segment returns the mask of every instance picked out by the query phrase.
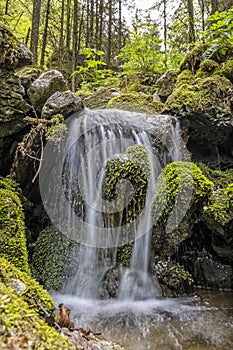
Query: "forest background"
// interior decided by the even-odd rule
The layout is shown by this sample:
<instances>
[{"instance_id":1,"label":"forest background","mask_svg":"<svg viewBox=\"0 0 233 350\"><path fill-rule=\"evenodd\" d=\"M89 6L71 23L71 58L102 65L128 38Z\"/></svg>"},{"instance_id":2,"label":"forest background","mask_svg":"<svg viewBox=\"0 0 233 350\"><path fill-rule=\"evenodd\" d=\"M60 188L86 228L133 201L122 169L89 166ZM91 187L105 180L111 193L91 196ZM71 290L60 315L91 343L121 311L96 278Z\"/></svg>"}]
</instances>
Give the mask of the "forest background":
<instances>
[{"instance_id":1,"label":"forest background","mask_svg":"<svg viewBox=\"0 0 233 350\"><path fill-rule=\"evenodd\" d=\"M181 61L185 54L198 42L205 42L209 45L208 58L220 46L222 50L226 50L229 43L233 44L232 28L233 24L233 0L165 0L149 1L153 4L148 11L143 11L136 8L135 1L127 0L37 0L30 1L22 0L6 0L0 2L0 24L11 30L17 38L28 46L33 54L35 66L39 66L43 70L57 68L65 75L73 91L78 91L82 94L87 94L101 86L116 86L120 77L139 73L144 75L147 84L153 79L153 75L160 75L166 71L178 68Z\"/></svg>"}]
</instances>

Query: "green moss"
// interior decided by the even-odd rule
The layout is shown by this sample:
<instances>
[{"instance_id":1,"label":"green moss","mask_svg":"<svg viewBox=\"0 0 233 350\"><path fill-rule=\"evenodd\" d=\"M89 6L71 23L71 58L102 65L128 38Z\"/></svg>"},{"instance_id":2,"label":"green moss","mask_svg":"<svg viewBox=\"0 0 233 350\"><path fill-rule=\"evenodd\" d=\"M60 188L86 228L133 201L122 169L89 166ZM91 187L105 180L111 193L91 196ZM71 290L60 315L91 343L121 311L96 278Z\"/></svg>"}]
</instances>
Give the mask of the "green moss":
<instances>
[{"instance_id":1,"label":"green moss","mask_svg":"<svg viewBox=\"0 0 233 350\"><path fill-rule=\"evenodd\" d=\"M51 314L54 309L54 304L52 299L48 292L43 289L36 280L32 278L26 273L22 271L9 262L6 258L0 258L0 281L8 287L13 287L15 281L20 282L24 287L20 293L20 297L32 308L39 314L44 317L44 314L37 305L36 300Z\"/></svg>"},{"instance_id":2,"label":"green moss","mask_svg":"<svg viewBox=\"0 0 233 350\"><path fill-rule=\"evenodd\" d=\"M5 257L11 262L24 271L29 272L28 257L26 245L25 226L24 221L24 217L22 205L18 196L16 189L16 184L9 179L0 178L0 238L1 242L0 249L0 256Z\"/></svg>"},{"instance_id":3,"label":"green moss","mask_svg":"<svg viewBox=\"0 0 233 350\"><path fill-rule=\"evenodd\" d=\"M228 113L231 114L230 98L231 98L233 91L232 85L228 79L217 75L203 79L198 78L194 80L192 84L181 84L176 87L173 92L168 98L165 106L163 110L165 112L170 112L188 116L194 112L202 115L207 109L210 110L213 108L216 110L215 106L218 105Z\"/></svg>"},{"instance_id":4,"label":"green moss","mask_svg":"<svg viewBox=\"0 0 233 350\"><path fill-rule=\"evenodd\" d=\"M17 40L15 37L9 30L2 26L0 26L0 68L3 68L13 70L16 65L18 61L17 54L18 49Z\"/></svg>"},{"instance_id":5,"label":"green moss","mask_svg":"<svg viewBox=\"0 0 233 350\"><path fill-rule=\"evenodd\" d=\"M39 235L35 245L34 253L32 257L32 270L33 274L37 280L41 283L49 290L57 290L61 288L65 281L70 275L71 271L71 267L75 250L77 248L77 244L70 240L55 229L49 227L42 231Z\"/></svg>"},{"instance_id":6,"label":"green moss","mask_svg":"<svg viewBox=\"0 0 233 350\"><path fill-rule=\"evenodd\" d=\"M187 53L187 54L181 63L180 68L181 70L185 70L187 69L193 72L193 73L197 71L200 67L201 62L203 59L203 55L205 52L207 48L207 45L203 44L197 44L191 51Z\"/></svg>"},{"instance_id":7,"label":"green moss","mask_svg":"<svg viewBox=\"0 0 233 350\"><path fill-rule=\"evenodd\" d=\"M219 74L224 76L228 79L233 83L233 59L227 61L219 72Z\"/></svg>"},{"instance_id":8,"label":"green moss","mask_svg":"<svg viewBox=\"0 0 233 350\"><path fill-rule=\"evenodd\" d=\"M45 136L46 136L46 140L48 140L56 145L59 145L63 140L67 133L67 127L65 123L64 125L64 117L60 114L55 116L49 121L48 125L48 129Z\"/></svg>"},{"instance_id":9,"label":"green moss","mask_svg":"<svg viewBox=\"0 0 233 350\"><path fill-rule=\"evenodd\" d=\"M0 258L0 349L18 348L21 349L25 348L42 349L72 349L72 345L68 344L68 341L60 336L57 331L46 324L41 317L45 318L44 314L40 315L38 308L34 300L37 299L40 304L49 312L53 312L54 305L50 296L42 288L37 282L32 279L25 273L19 270L2 258Z\"/></svg>"},{"instance_id":10,"label":"green moss","mask_svg":"<svg viewBox=\"0 0 233 350\"><path fill-rule=\"evenodd\" d=\"M163 105L163 103L159 101L153 101L153 96L151 95L132 93L124 93L119 96L112 98L109 102L107 106L109 108L114 108L136 112L142 113L153 114L160 113L162 109Z\"/></svg>"},{"instance_id":11,"label":"green moss","mask_svg":"<svg viewBox=\"0 0 233 350\"><path fill-rule=\"evenodd\" d=\"M220 170L214 170L210 168L206 165L202 163L197 163L198 166L206 177L211 181L213 182L216 189L218 188L222 188L226 187L232 182L233 176L233 169L228 169L224 171Z\"/></svg>"},{"instance_id":12,"label":"green moss","mask_svg":"<svg viewBox=\"0 0 233 350\"><path fill-rule=\"evenodd\" d=\"M210 59L208 59L201 62L200 67L196 74L197 77L203 78L215 73L215 71L216 73L218 68L219 70L219 64L216 62Z\"/></svg>"},{"instance_id":13,"label":"green moss","mask_svg":"<svg viewBox=\"0 0 233 350\"><path fill-rule=\"evenodd\" d=\"M152 208L152 218L154 221L155 225L153 229L153 245L160 256L167 257L174 253L176 248L191 234L191 227L198 219L203 211L203 207L207 202L213 187L213 183L205 177L199 168L195 164L186 162L174 162L166 166L163 173L159 177L156 191Z\"/></svg>"},{"instance_id":14,"label":"green moss","mask_svg":"<svg viewBox=\"0 0 233 350\"><path fill-rule=\"evenodd\" d=\"M184 85L182 84L187 84L191 83L194 79L194 77L191 71L191 70L186 69L181 72L177 78L177 80L175 86Z\"/></svg>"},{"instance_id":15,"label":"green moss","mask_svg":"<svg viewBox=\"0 0 233 350\"><path fill-rule=\"evenodd\" d=\"M148 181L151 174L148 153L144 146L135 145L128 148L125 155L114 157L107 161L105 169L105 177L103 185L103 190L104 198L109 201L109 211L116 212L110 216L111 223L113 226L133 221L144 207L147 189Z\"/></svg>"},{"instance_id":16,"label":"green moss","mask_svg":"<svg viewBox=\"0 0 233 350\"><path fill-rule=\"evenodd\" d=\"M221 226L225 226L233 220L233 182L226 187L227 188L221 189L216 189L213 193L212 197L210 199L208 206L204 206L205 214L205 215L209 216L213 218L216 224L220 224Z\"/></svg>"},{"instance_id":17,"label":"green moss","mask_svg":"<svg viewBox=\"0 0 233 350\"><path fill-rule=\"evenodd\" d=\"M132 245L127 245L120 248L118 248L117 257L117 261L124 266L129 266L130 264L131 257L132 253Z\"/></svg>"},{"instance_id":18,"label":"green moss","mask_svg":"<svg viewBox=\"0 0 233 350\"><path fill-rule=\"evenodd\" d=\"M160 259L154 267L154 271L157 277L164 296L167 297L178 297L188 293L192 290L192 286L194 282L192 277L189 272L185 271L183 267L170 261L161 261Z\"/></svg>"}]
</instances>

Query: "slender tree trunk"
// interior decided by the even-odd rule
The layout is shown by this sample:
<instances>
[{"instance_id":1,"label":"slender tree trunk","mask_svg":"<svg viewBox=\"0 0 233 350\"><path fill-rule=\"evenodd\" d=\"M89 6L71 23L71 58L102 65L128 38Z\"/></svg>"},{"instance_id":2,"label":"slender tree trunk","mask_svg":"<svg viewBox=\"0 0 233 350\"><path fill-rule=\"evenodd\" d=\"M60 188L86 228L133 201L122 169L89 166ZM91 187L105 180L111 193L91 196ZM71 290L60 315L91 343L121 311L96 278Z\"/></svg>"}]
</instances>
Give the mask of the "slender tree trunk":
<instances>
[{"instance_id":1,"label":"slender tree trunk","mask_svg":"<svg viewBox=\"0 0 233 350\"><path fill-rule=\"evenodd\" d=\"M71 36L71 32L70 27L71 23L70 19L71 7L71 0L67 0L67 9L66 14L67 12L66 25L66 48L68 52L70 50Z\"/></svg>"},{"instance_id":2,"label":"slender tree trunk","mask_svg":"<svg viewBox=\"0 0 233 350\"><path fill-rule=\"evenodd\" d=\"M112 46L112 18L113 16L112 11L113 3L112 5L112 0L109 0L108 3L108 35L107 52L107 63L109 68L111 64Z\"/></svg>"},{"instance_id":3,"label":"slender tree trunk","mask_svg":"<svg viewBox=\"0 0 233 350\"><path fill-rule=\"evenodd\" d=\"M50 6L51 0L47 0L46 12L45 17L45 21L43 34L42 45L41 52L41 56L40 65L42 66L44 65L45 57L46 47L47 43L48 27L50 11Z\"/></svg>"},{"instance_id":4,"label":"slender tree trunk","mask_svg":"<svg viewBox=\"0 0 233 350\"><path fill-rule=\"evenodd\" d=\"M120 51L122 47L122 0L119 0L118 5L118 10L119 14L118 21L118 51Z\"/></svg>"},{"instance_id":5,"label":"slender tree trunk","mask_svg":"<svg viewBox=\"0 0 233 350\"><path fill-rule=\"evenodd\" d=\"M41 0L33 0L33 6L32 23L31 40L30 49L33 55L33 60L34 64L37 64L38 62L38 52L39 32L40 19L41 5Z\"/></svg>"},{"instance_id":6,"label":"slender tree trunk","mask_svg":"<svg viewBox=\"0 0 233 350\"><path fill-rule=\"evenodd\" d=\"M81 44L81 40L83 28L84 21L85 5L86 4L84 4L81 11L81 15L79 23L79 28L78 39L77 54L78 55L80 54Z\"/></svg>"},{"instance_id":7,"label":"slender tree trunk","mask_svg":"<svg viewBox=\"0 0 233 350\"><path fill-rule=\"evenodd\" d=\"M219 1L217 0L211 0L211 14L213 14L218 10L219 6Z\"/></svg>"},{"instance_id":8,"label":"slender tree trunk","mask_svg":"<svg viewBox=\"0 0 233 350\"><path fill-rule=\"evenodd\" d=\"M77 51L78 33L78 0L74 0L73 17L73 31L72 50L72 71L73 73L76 69L77 63ZM75 77L72 77L72 91L75 91L76 89L75 83L76 81Z\"/></svg>"},{"instance_id":9,"label":"slender tree trunk","mask_svg":"<svg viewBox=\"0 0 233 350\"><path fill-rule=\"evenodd\" d=\"M194 16L194 11L193 0L187 0L188 17L189 23L189 43L191 43L195 42L195 33Z\"/></svg>"},{"instance_id":10,"label":"slender tree trunk","mask_svg":"<svg viewBox=\"0 0 233 350\"><path fill-rule=\"evenodd\" d=\"M90 43L89 45L92 49L94 46L94 0L91 0L90 3L91 4L90 9L90 32L89 30Z\"/></svg>"},{"instance_id":11,"label":"slender tree trunk","mask_svg":"<svg viewBox=\"0 0 233 350\"><path fill-rule=\"evenodd\" d=\"M5 5L5 15L8 15L9 4L9 0L6 0Z\"/></svg>"},{"instance_id":12,"label":"slender tree trunk","mask_svg":"<svg viewBox=\"0 0 233 350\"><path fill-rule=\"evenodd\" d=\"M89 43L90 31L90 9L89 0L87 0L86 3L86 41L85 46L88 47L89 47Z\"/></svg>"},{"instance_id":13,"label":"slender tree trunk","mask_svg":"<svg viewBox=\"0 0 233 350\"><path fill-rule=\"evenodd\" d=\"M59 47L59 69L62 70L62 59L64 51L64 20L65 4L65 0L62 0L61 9L61 13L60 30Z\"/></svg>"},{"instance_id":14,"label":"slender tree trunk","mask_svg":"<svg viewBox=\"0 0 233 350\"><path fill-rule=\"evenodd\" d=\"M98 43L98 47L96 47L100 50L102 49L103 41L103 24L104 8L104 0L100 0L99 9L99 28Z\"/></svg>"}]
</instances>

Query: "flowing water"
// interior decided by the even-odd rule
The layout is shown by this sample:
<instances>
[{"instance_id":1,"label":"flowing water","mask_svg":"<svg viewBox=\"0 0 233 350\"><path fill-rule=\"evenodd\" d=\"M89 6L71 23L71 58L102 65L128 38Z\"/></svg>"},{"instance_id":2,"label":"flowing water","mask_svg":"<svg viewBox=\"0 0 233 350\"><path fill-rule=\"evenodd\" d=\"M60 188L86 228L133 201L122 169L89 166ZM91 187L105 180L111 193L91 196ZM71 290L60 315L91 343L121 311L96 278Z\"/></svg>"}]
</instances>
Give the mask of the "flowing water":
<instances>
[{"instance_id":1,"label":"flowing water","mask_svg":"<svg viewBox=\"0 0 233 350\"><path fill-rule=\"evenodd\" d=\"M60 293L53 296L56 301L65 303L72 311L71 317L77 327L91 328L114 340L130 350L216 350L228 350L233 349L232 329L233 331L232 305L215 305L199 298L175 299L162 299L158 281L149 274L151 229L151 207L156 186L157 177L168 162L180 160L188 160L184 156L178 121L168 116L146 116L138 114L111 110L101 111L86 111L70 119L68 126L69 132L61 148L64 152L56 159L52 150L47 151L48 156L45 160L45 170L52 167L55 174L55 180L47 179L42 170L41 180L42 196L46 209L55 225L59 227L63 233L80 244L78 254L75 258L73 274ZM102 191L107 161L117 159L123 161L127 159L125 152L127 148L134 145L144 147L147 151L150 166L145 203L137 218L133 223L125 224L122 212L127 212L127 208L132 198L133 184L126 180L120 184L118 196L124 198L123 204L117 200L108 202L104 197ZM100 300L102 284L107 272L117 265L117 248L130 243L133 247L129 268L121 272L121 277L117 299ZM174 221L171 217L169 229L172 229ZM62 191L56 191L60 180ZM177 216L177 220L183 219ZM121 193L123 187L125 192Z\"/></svg>"}]
</instances>

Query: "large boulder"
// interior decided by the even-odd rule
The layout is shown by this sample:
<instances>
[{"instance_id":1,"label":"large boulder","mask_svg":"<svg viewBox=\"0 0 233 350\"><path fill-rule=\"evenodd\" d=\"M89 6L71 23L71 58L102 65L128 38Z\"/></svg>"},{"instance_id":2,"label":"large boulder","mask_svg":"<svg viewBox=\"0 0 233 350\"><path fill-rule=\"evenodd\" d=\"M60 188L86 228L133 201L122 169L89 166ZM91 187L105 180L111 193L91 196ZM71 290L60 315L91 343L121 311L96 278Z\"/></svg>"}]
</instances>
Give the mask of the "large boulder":
<instances>
[{"instance_id":1,"label":"large boulder","mask_svg":"<svg viewBox=\"0 0 233 350\"><path fill-rule=\"evenodd\" d=\"M220 47L214 50L208 49L208 45L196 45L186 56L180 66L180 73L177 78L172 92L167 99L163 111L172 115L176 115L181 121L181 127L188 138L187 148L191 152L193 161L201 161L209 165L213 168L218 168L225 169L233 166L233 148L232 144L233 130L233 99L232 68L233 46L228 46L224 53Z\"/></svg>"},{"instance_id":2,"label":"large boulder","mask_svg":"<svg viewBox=\"0 0 233 350\"><path fill-rule=\"evenodd\" d=\"M9 30L2 26L0 26L0 69L2 69L12 71L16 68L22 67L23 66L32 64L32 54L28 48L22 43L18 41L15 37Z\"/></svg>"},{"instance_id":3,"label":"large boulder","mask_svg":"<svg viewBox=\"0 0 233 350\"><path fill-rule=\"evenodd\" d=\"M120 95L120 92L115 88L100 88L91 95L85 98L84 101L84 105L89 108L95 109L106 108L107 105L110 100L115 97Z\"/></svg>"},{"instance_id":4,"label":"large boulder","mask_svg":"<svg viewBox=\"0 0 233 350\"><path fill-rule=\"evenodd\" d=\"M47 101L43 107L42 112L42 118L46 119L50 119L53 115L61 114L66 118L73 114L74 113L80 111L84 108L82 100L78 95L74 93L69 90L68 90L64 92L55 92Z\"/></svg>"},{"instance_id":5,"label":"large boulder","mask_svg":"<svg viewBox=\"0 0 233 350\"><path fill-rule=\"evenodd\" d=\"M33 82L28 90L28 94L32 104L36 110L37 112L41 113L43 107L48 98L52 96L55 92L60 91L60 92L65 91L68 89L67 84L61 72L60 72L56 70L52 70L43 73Z\"/></svg>"}]
</instances>

